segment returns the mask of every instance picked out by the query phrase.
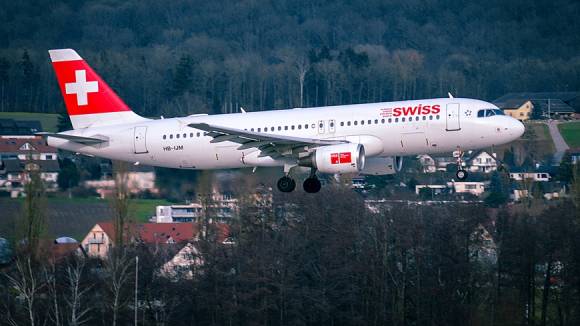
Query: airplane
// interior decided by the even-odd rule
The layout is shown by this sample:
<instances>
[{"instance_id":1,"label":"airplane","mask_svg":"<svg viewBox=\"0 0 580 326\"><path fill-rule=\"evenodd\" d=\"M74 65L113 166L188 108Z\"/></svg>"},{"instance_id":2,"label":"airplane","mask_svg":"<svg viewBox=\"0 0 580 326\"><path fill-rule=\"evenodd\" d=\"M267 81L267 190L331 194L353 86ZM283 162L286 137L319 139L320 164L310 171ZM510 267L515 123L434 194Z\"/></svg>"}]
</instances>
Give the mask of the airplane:
<instances>
[{"instance_id":1,"label":"airplane","mask_svg":"<svg viewBox=\"0 0 580 326\"><path fill-rule=\"evenodd\" d=\"M296 168L309 169L310 173L303 183L303 190L308 193L317 193L322 187L316 173L337 174L354 173L376 175L394 174L402 169L403 156L457 152L457 179L465 180L468 174L462 167L461 160L463 151L486 148L511 142L524 134L524 125L519 121L505 114L495 105L481 100L462 98L443 98L265 111L213 115L199 114L173 118L149 119L135 114L73 49L48 50L72 125L74 130L57 133L38 133L46 137L48 145L61 149L91 156L161 167L185 169L226 169L250 167L283 167L283 173L276 186L282 192L292 192L297 186L291 174Z\"/></svg>"}]
</instances>

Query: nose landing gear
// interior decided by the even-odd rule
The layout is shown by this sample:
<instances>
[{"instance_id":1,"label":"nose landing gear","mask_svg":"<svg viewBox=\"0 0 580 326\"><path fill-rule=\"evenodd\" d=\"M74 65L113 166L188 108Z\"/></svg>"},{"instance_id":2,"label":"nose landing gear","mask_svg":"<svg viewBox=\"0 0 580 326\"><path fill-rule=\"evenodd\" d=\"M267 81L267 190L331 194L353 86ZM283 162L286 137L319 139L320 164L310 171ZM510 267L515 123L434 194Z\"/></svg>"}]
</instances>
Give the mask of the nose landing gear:
<instances>
[{"instance_id":1,"label":"nose landing gear","mask_svg":"<svg viewBox=\"0 0 580 326\"><path fill-rule=\"evenodd\" d=\"M456 175L457 179L461 181L465 180L468 176L468 172L467 171L463 169L463 163L462 158L464 154L465 153L458 148L456 152L454 153L457 159L457 170Z\"/></svg>"},{"instance_id":2,"label":"nose landing gear","mask_svg":"<svg viewBox=\"0 0 580 326\"><path fill-rule=\"evenodd\" d=\"M465 180L468 176L468 174L466 170L460 169L456 172L456 175L457 179L461 180L461 181Z\"/></svg>"}]
</instances>

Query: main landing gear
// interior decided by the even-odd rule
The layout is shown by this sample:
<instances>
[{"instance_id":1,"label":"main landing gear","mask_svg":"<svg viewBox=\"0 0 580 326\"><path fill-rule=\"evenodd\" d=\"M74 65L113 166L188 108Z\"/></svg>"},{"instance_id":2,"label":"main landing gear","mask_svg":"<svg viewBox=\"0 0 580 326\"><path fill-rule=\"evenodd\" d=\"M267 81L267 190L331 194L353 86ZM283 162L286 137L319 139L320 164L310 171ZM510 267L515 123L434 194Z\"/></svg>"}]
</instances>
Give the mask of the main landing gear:
<instances>
[{"instance_id":1,"label":"main landing gear","mask_svg":"<svg viewBox=\"0 0 580 326\"><path fill-rule=\"evenodd\" d=\"M457 156L457 167L456 176L458 180L462 181L468 178L468 173L467 171L463 169L462 159L464 152L462 151L458 148L456 156Z\"/></svg>"},{"instance_id":2,"label":"main landing gear","mask_svg":"<svg viewBox=\"0 0 580 326\"><path fill-rule=\"evenodd\" d=\"M321 182L315 174L315 170L312 170L309 177L303 181L303 188L306 193L318 193L321 189ZM296 183L294 179L290 177L286 174L278 180L277 185L279 191L284 192L290 192L294 191L296 187Z\"/></svg>"},{"instance_id":3,"label":"main landing gear","mask_svg":"<svg viewBox=\"0 0 580 326\"><path fill-rule=\"evenodd\" d=\"M296 184L295 180L290 177L286 175L284 176L278 180L277 185L278 189L282 192L291 192L296 188Z\"/></svg>"}]
</instances>

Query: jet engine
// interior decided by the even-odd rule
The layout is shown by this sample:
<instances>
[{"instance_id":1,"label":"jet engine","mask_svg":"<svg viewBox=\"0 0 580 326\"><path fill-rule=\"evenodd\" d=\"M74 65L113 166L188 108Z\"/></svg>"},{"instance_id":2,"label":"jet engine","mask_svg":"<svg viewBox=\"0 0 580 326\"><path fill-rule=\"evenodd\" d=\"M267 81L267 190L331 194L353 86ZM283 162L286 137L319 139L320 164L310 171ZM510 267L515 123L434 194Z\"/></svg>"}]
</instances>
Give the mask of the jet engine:
<instances>
[{"instance_id":1,"label":"jet engine","mask_svg":"<svg viewBox=\"0 0 580 326\"><path fill-rule=\"evenodd\" d=\"M349 143L345 144L334 145L319 147L309 156L299 159L299 166L312 167L323 173L335 174L352 173L359 173L365 166L365 155L364 146L360 144Z\"/></svg>"},{"instance_id":2,"label":"jet engine","mask_svg":"<svg viewBox=\"0 0 580 326\"><path fill-rule=\"evenodd\" d=\"M364 168L361 172L361 174L374 175L383 175L394 174L398 172L402 169L403 158L399 156L393 157L373 157L367 159Z\"/></svg>"}]
</instances>

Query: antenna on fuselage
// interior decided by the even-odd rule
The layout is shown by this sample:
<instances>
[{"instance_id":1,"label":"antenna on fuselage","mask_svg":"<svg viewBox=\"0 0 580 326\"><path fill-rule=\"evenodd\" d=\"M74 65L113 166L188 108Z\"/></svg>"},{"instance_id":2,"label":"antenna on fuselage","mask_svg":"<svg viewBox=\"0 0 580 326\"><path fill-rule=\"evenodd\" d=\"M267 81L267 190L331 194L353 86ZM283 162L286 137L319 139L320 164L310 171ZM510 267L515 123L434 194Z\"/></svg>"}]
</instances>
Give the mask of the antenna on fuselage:
<instances>
[{"instance_id":1,"label":"antenna on fuselage","mask_svg":"<svg viewBox=\"0 0 580 326\"><path fill-rule=\"evenodd\" d=\"M449 92L448 91L448 95L450 99L453 99L455 97Z\"/></svg>"},{"instance_id":2,"label":"antenna on fuselage","mask_svg":"<svg viewBox=\"0 0 580 326\"><path fill-rule=\"evenodd\" d=\"M248 113L243 109L245 108L241 107L240 108L241 113L245 113L243 114Z\"/></svg>"}]
</instances>

